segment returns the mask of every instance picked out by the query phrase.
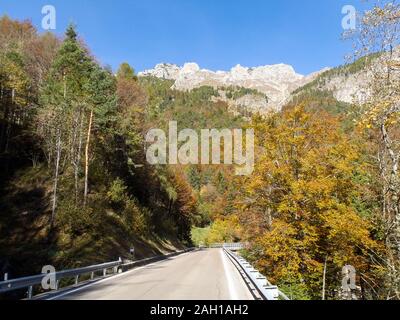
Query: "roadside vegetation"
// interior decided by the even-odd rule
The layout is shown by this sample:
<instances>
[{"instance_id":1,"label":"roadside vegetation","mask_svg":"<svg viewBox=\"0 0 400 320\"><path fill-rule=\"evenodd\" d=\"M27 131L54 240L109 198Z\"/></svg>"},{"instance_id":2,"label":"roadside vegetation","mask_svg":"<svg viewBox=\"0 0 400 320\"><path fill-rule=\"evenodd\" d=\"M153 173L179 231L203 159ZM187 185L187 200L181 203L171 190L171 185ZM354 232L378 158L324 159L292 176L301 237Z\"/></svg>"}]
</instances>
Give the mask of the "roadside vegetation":
<instances>
[{"instance_id":1,"label":"roadside vegetation","mask_svg":"<svg viewBox=\"0 0 400 320\"><path fill-rule=\"evenodd\" d=\"M367 13L363 16L359 43L373 43L380 51L357 50L354 63L325 72L312 83L296 91L294 99L279 112L266 115L253 115L251 119L230 113L227 103L212 98L219 97L218 89L203 87L187 92L173 90L171 81L147 77L138 78L132 66L123 62L115 75L109 68L99 65L72 25L61 40L50 34L39 35L30 23L14 21L6 17L0 19L0 228L0 271L10 272L12 277L38 272L43 264L53 264L58 268L72 267L129 256L129 249L135 246L138 258L187 246L240 241L248 245L243 255L293 299L344 299L350 296L341 289L342 267L352 264L357 270L357 287L351 297L361 299L400 299L400 264L399 259L400 225L400 159L399 58L394 50L399 44L398 28L393 31L393 23L399 23L399 7L385 6ZM232 128L254 128L256 136L256 165L252 177L238 177L231 166L176 165L172 166L148 166L145 157L145 134L151 127L167 130L169 121L177 121L179 129ZM365 69L371 72L371 94L363 106L337 102L331 92L321 89L326 80L337 75L346 76ZM228 88L228 94L233 100L256 92L241 88ZM389 41L378 36L382 29L392 36Z\"/></svg>"}]
</instances>

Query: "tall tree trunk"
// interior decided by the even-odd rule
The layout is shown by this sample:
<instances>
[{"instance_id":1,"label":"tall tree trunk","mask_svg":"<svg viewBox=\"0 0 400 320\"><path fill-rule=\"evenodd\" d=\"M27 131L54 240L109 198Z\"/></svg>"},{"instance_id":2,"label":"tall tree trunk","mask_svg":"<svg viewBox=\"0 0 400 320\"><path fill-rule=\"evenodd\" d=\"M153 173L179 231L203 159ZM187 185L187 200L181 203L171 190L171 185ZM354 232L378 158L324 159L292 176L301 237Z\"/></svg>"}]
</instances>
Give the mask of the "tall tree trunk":
<instances>
[{"instance_id":1,"label":"tall tree trunk","mask_svg":"<svg viewBox=\"0 0 400 320\"><path fill-rule=\"evenodd\" d=\"M169 199L168 212L168 217L172 216L171 215L172 208L173 202L173 200L171 199Z\"/></svg>"},{"instance_id":2,"label":"tall tree trunk","mask_svg":"<svg viewBox=\"0 0 400 320\"><path fill-rule=\"evenodd\" d=\"M0 139L0 152L2 152L5 150L6 140L6 134L8 130L9 113L10 111L9 107L6 100L5 105L4 116L1 130Z\"/></svg>"},{"instance_id":3,"label":"tall tree trunk","mask_svg":"<svg viewBox=\"0 0 400 320\"><path fill-rule=\"evenodd\" d=\"M5 106L4 107L3 117L1 125L0 142L0 152L2 152L5 138L6 126L8 115L8 106L6 99L3 100L4 94L3 92L4 90L3 86L1 84L0 93L1 105Z\"/></svg>"},{"instance_id":4,"label":"tall tree trunk","mask_svg":"<svg viewBox=\"0 0 400 320\"><path fill-rule=\"evenodd\" d=\"M80 121L78 133L78 148L76 157L74 165L75 187L75 200L76 204L78 203L79 185L79 170L81 158L82 142L82 130L84 118L81 111L80 112Z\"/></svg>"},{"instance_id":5,"label":"tall tree trunk","mask_svg":"<svg viewBox=\"0 0 400 320\"><path fill-rule=\"evenodd\" d=\"M323 275L323 279L322 296L322 300L326 300L326 279L327 263L327 256L325 259Z\"/></svg>"},{"instance_id":6,"label":"tall tree trunk","mask_svg":"<svg viewBox=\"0 0 400 320\"><path fill-rule=\"evenodd\" d=\"M90 141L92 128L93 116L93 110L91 110L89 121L88 131L87 136L87 141L85 151L85 179L84 198L84 205L85 207L87 202L88 188L88 184L89 164L89 159Z\"/></svg>"},{"instance_id":7,"label":"tall tree trunk","mask_svg":"<svg viewBox=\"0 0 400 320\"><path fill-rule=\"evenodd\" d=\"M54 181L53 194L52 212L51 223L51 229L53 229L55 220L55 216L57 203L57 192L59 173L59 167L61 155L61 134L60 129L57 129L57 145L55 171Z\"/></svg>"}]
</instances>

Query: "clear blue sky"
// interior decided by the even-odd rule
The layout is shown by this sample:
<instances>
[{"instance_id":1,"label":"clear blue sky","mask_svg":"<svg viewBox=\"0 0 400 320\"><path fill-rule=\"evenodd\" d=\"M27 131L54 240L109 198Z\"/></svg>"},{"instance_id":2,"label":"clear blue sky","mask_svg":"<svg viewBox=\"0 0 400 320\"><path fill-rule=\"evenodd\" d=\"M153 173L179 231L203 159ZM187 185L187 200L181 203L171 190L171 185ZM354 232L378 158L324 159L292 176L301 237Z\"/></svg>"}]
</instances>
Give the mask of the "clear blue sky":
<instances>
[{"instance_id":1,"label":"clear blue sky","mask_svg":"<svg viewBox=\"0 0 400 320\"><path fill-rule=\"evenodd\" d=\"M237 64L252 66L279 63L285 63L293 65L297 72L305 74L315 71L327 66L335 66L344 63L344 56L351 51L351 44L341 41L342 6L352 4L358 9L362 9L362 0L0 0L0 15L6 14L13 18L29 19L40 29L42 17L41 13L42 5L51 4L57 8L57 34L62 34L66 26L72 21L76 24L79 32L101 63L111 65L114 69L122 62L127 61L138 71L149 68L160 62L169 62L181 65L185 62L197 62L201 67L216 70L227 70Z\"/></svg>"}]
</instances>

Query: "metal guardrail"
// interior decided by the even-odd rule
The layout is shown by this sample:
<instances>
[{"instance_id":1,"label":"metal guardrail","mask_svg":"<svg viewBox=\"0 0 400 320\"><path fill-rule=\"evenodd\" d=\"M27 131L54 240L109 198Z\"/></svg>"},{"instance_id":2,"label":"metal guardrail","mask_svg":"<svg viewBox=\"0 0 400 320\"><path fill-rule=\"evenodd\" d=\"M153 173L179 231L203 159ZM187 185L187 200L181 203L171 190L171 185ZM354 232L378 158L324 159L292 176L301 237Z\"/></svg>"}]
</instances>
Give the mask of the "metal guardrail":
<instances>
[{"instance_id":1,"label":"metal guardrail","mask_svg":"<svg viewBox=\"0 0 400 320\"><path fill-rule=\"evenodd\" d=\"M212 248L224 248L232 250L240 250L245 248L246 247L244 243L216 243L208 245L210 246L208 247Z\"/></svg>"},{"instance_id":2,"label":"metal guardrail","mask_svg":"<svg viewBox=\"0 0 400 320\"><path fill-rule=\"evenodd\" d=\"M121 258L117 261L101 264L86 267L55 272L54 274L56 282L56 286L55 290L59 290L59 281L64 278L75 278L75 285L78 285L80 276L86 274L90 274L90 279L94 281L95 273L101 271L103 277L107 276L107 270L112 269L114 274L127 271L136 267L165 259L187 252L194 250L193 248L175 252L165 255L124 263ZM27 294L29 299L31 299L33 295L33 287L36 286L41 285L43 280L51 274L47 273L19 278L0 282L0 294L20 289L28 288Z\"/></svg>"},{"instance_id":3,"label":"metal guardrail","mask_svg":"<svg viewBox=\"0 0 400 320\"><path fill-rule=\"evenodd\" d=\"M59 286L59 281L64 278L75 278L75 284L77 285L79 281L79 276L86 274L90 274L92 281L94 278L95 272L102 271L104 276L108 275L106 270L113 269L114 274L118 272L118 267L122 266L122 259L112 262L85 267L67 270L56 272L52 275L55 277L56 285L56 291ZM47 273L44 273L39 275L24 277L0 282L0 293L8 292L20 289L28 288L28 298L31 299L33 294L33 286L37 285L41 285L43 280L51 274Z\"/></svg>"},{"instance_id":4,"label":"metal guardrail","mask_svg":"<svg viewBox=\"0 0 400 320\"><path fill-rule=\"evenodd\" d=\"M252 284L259 294L262 300L279 300L281 299L286 300L290 300L284 293L280 291L278 287L271 284L266 277L262 275L259 271L253 268L246 260L232 252L232 251L224 247L224 251L230 259L234 261L236 266L239 270Z\"/></svg>"}]
</instances>

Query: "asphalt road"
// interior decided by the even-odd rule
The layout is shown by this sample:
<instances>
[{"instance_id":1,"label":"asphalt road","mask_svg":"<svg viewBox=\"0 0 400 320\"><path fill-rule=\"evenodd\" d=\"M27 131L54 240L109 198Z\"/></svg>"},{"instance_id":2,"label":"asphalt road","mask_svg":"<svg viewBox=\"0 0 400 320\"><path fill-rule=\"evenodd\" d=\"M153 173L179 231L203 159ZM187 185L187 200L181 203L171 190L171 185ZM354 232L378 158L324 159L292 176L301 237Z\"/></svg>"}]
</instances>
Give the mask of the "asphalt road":
<instances>
[{"instance_id":1,"label":"asphalt road","mask_svg":"<svg viewBox=\"0 0 400 320\"><path fill-rule=\"evenodd\" d=\"M235 267L225 255L221 249L209 249L188 253L130 271L110 278L105 279L81 288L73 289L66 293L61 293L51 298L57 300L252 300L253 298L244 281Z\"/></svg>"}]
</instances>

